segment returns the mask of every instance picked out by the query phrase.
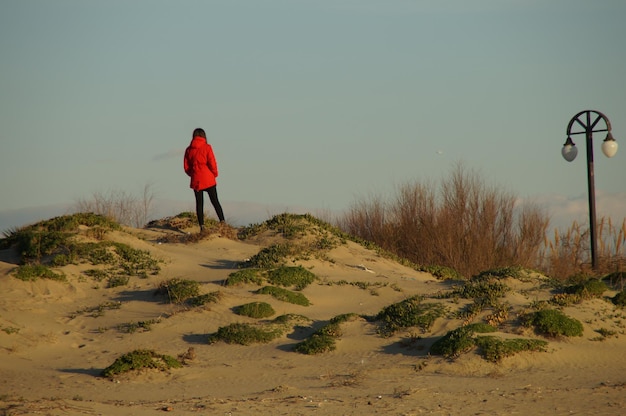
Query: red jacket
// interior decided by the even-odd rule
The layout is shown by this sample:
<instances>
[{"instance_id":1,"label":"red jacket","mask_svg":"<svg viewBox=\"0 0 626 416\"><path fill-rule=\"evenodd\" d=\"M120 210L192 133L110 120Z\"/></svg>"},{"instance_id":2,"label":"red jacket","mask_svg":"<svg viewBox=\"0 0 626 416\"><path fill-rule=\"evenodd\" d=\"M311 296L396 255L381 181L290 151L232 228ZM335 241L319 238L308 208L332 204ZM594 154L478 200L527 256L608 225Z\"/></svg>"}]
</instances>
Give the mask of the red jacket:
<instances>
[{"instance_id":1,"label":"red jacket","mask_svg":"<svg viewBox=\"0 0 626 416\"><path fill-rule=\"evenodd\" d=\"M211 145L207 143L205 138L197 136L193 138L190 144L185 151L184 162L184 169L187 175L190 176L190 187L196 191L204 190L216 185L216 178L218 175L218 169L214 154Z\"/></svg>"}]
</instances>

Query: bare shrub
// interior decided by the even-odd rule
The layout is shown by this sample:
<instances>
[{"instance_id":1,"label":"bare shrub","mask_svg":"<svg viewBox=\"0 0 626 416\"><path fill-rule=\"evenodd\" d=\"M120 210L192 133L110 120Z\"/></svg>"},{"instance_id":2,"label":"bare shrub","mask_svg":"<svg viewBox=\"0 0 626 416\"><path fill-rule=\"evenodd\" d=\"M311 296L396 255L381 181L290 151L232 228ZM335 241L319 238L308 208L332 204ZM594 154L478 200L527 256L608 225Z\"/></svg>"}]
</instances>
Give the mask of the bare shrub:
<instances>
[{"instance_id":1,"label":"bare shrub","mask_svg":"<svg viewBox=\"0 0 626 416\"><path fill-rule=\"evenodd\" d=\"M552 240L545 239L544 247L539 257L540 268L555 278L565 279L578 274L599 274L619 272L626 269L626 219L619 225L614 224L610 218L602 217L597 225L598 251L597 256L598 262L596 270L591 270L590 239L590 229L575 222L565 230L555 230Z\"/></svg>"},{"instance_id":2,"label":"bare shrub","mask_svg":"<svg viewBox=\"0 0 626 416\"><path fill-rule=\"evenodd\" d=\"M517 197L494 186L487 186L484 181L477 173L466 170L462 164L458 164L449 177L443 180L438 188L434 183L408 183L399 187L396 198L388 203L377 197L369 201L358 201L338 222L343 231L374 242L383 248L421 265L442 265L454 268L462 275L469 277L483 270L514 265L534 268L549 222L547 215L536 206L530 205L517 206Z\"/></svg>"},{"instance_id":3,"label":"bare shrub","mask_svg":"<svg viewBox=\"0 0 626 416\"><path fill-rule=\"evenodd\" d=\"M148 221L151 214L154 197L151 184L146 184L143 189L143 192L141 196L134 195L122 190L110 190L106 192L102 192L98 191L93 193L90 198L82 198L78 200L73 209L78 212L90 212L111 218L121 224L139 228L144 226Z\"/></svg>"},{"instance_id":4,"label":"bare shrub","mask_svg":"<svg viewBox=\"0 0 626 416\"><path fill-rule=\"evenodd\" d=\"M388 212L387 206L383 199L377 196L370 196L369 200L365 200L357 201L338 221L340 227L345 231L351 234L376 243L384 248L389 249L395 239L389 235L391 230L387 220Z\"/></svg>"}]
</instances>

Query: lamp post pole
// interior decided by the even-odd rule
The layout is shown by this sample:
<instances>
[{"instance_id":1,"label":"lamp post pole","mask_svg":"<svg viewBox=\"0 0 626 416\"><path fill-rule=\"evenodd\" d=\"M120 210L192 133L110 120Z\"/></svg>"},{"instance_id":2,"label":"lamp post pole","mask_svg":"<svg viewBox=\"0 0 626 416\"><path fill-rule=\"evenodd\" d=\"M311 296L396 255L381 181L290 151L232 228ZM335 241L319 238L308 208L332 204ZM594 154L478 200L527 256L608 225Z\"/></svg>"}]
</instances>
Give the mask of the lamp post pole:
<instances>
[{"instance_id":1,"label":"lamp post pole","mask_svg":"<svg viewBox=\"0 0 626 416\"><path fill-rule=\"evenodd\" d=\"M591 248L592 269L596 271L597 265L596 209L595 204L595 197L593 143L593 133L600 132L607 132L607 135L602 145L602 150L605 155L610 158L616 154L618 145L611 133L611 125L609 120L605 115L600 112L592 110L579 111L570 121L567 128L567 139L562 150L562 154L566 161L570 162L574 160L577 154L577 150L574 143L571 138L572 135L585 134L586 142L587 166L588 188L589 213ZM600 120L604 120L605 128L596 128ZM573 126L578 126L582 127L583 131L573 131Z\"/></svg>"}]
</instances>

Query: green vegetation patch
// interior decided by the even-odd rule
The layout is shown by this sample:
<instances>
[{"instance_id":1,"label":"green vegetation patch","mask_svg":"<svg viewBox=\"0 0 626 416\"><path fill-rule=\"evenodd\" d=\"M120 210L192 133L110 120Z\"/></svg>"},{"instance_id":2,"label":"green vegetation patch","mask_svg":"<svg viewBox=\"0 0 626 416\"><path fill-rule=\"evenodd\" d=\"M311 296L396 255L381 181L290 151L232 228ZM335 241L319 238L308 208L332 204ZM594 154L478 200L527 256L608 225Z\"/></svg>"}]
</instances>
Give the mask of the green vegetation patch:
<instances>
[{"instance_id":1,"label":"green vegetation patch","mask_svg":"<svg viewBox=\"0 0 626 416\"><path fill-rule=\"evenodd\" d=\"M505 296L505 295L510 289L507 285L496 280L481 280L479 281L473 280L467 282L464 286L454 289L451 294L453 297L456 296L467 299L485 299L488 303L493 304L497 303L497 299Z\"/></svg>"},{"instance_id":2,"label":"green vegetation patch","mask_svg":"<svg viewBox=\"0 0 626 416\"><path fill-rule=\"evenodd\" d=\"M626 270L624 271L619 271L611 273L605 276L603 279L605 281L612 287L615 288L619 287L622 290L626 281Z\"/></svg>"},{"instance_id":3,"label":"green vegetation patch","mask_svg":"<svg viewBox=\"0 0 626 416\"><path fill-rule=\"evenodd\" d=\"M313 355L332 351L336 349L336 339L342 336L343 332L340 324L357 319L359 316L353 313L339 315L331 319L328 324L324 326L302 342L298 343L294 348L294 351L304 354Z\"/></svg>"},{"instance_id":4,"label":"green vegetation patch","mask_svg":"<svg viewBox=\"0 0 626 416\"><path fill-rule=\"evenodd\" d=\"M299 214L284 213L276 215L267 221L259 224L254 224L242 228L239 233L239 238L243 240L250 238L268 230L272 230L281 234L284 238L291 239L296 237L303 236L308 233L316 231L315 229L325 231L330 235L336 236L342 238L346 237L344 233L337 228L309 214Z\"/></svg>"},{"instance_id":5,"label":"green vegetation patch","mask_svg":"<svg viewBox=\"0 0 626 416\"><path fill-rule=\"evenodd\" d=\"M48 267L40 264L27 264L18 267L14 273L14 276L18 279L25 281L34 281L40 278L53 280L60 281L66 281L66 277L64 274L55 272Z\"/></svg>"},{"instance_id":6,"label":"green vegetation patch","mask_svg":"<svg viewBox=\"0 0 626 416\"><path fill-rule=\"evenodd\" d=\"M268 276L268 280L271 284L286 287L294 286L296 290L302 290L318 278L311 272L301 266L282 266L270 272Z\"/></svg>"},{"instance_id":7,"label":"green vegetation patch","mask_svg":"<svg viewBox=\"0 0 626 416\"><path fill-rule=\"evenodd\" d=\"M108 241L90 242L78 242L75 237L79 234L79 226L91 227L84 231L85 235L101 240L107 230L121 230L121 225L103 216L87 213L80 213L55 218L12 231L2 243L8 247L14 246L21 255L22 263L51 264L58 267L83 262L87 262L93 265L105 265L110 267L99 274L91 272L98 282L108 278L108 286L113 287L127 284L129 276L137 276L143 278L157 274L160 270L159 262L151 256L148 251L135 249L125 244Z\"/></svg>"},{"instance_id":8,"label":"green vegetation patch","mask_svg":"<svg viewBox=\"0 0 626 416\"><path fill-rule=\"evenodd\" d=\"M533 326L537 331L552 337L563 336L570 337L583 335L583 326L581 322L573 318L567 316L561 311L554 309L545 309L533 313L525 317L523 320L526 325Z\"/></svg>"},{"instance_id":9,"label":"green vegetation patch","mask_svg":"<svg viewBox=\"0 0 626 416\"><path fill-rule=\"evenodd\" d=\"M283 265L286 261L287 257L294 253L293 245L284 243L280 244L271 245L262 249L248 260L241 265L245 268L250 268L269 269Z\"/></svg>"},{"instance_id":10,"label":"green vegetation patch","mask_svg":"<svg viewBox=\"0 0 626 416\"><path fill-rule=\"evenodd\" d=\"M601 298L604 292L608 290L608 288L605 282L598 279L592 278L583 282L573 285L569 286L564 289L567 294L579 295L581 299Z\"/></svg>"},{"instance_id":11,"label":"green vegetation patch","mask_svg":"<svg viewBox=\"0 0 626 416\"><path fill-rule=\"evenodd\" d=\"M90 227L97 227L104 230L117 230L122 229L120 225L114 221L103 216L90 213L78 213L54 218L4 233L7 237L1 240L0 248L8 248L15 245L22 258L23 262L39 261L43 256L50 255L63 251L69 244L69 239L78 232L78 227L82 225Z\"/></svg>"},{"instance_id":12,"label":"green vegetation patch","mask_svg":"<svg viewBox=\"0 0 626 416\"><path fill-rule=\"evenodd\" d=\"M472 280L476 280L480 281L484 280L499 279L510 277L517 279L521 279L527 274L521 266L514 266L510 267L504 267L491 269L481 272L475 276L472 277Z\"/></svg>"},{"instance_id":13,"label":"green vegetation patch","mask_svg":"<svg viewBox=\"0 0 626 416\"><path fill-rule=\"evenodd\" d=\"M117 358L113 364L103 370L101 374L104 377L110 378L117 375L133 371L144 369L155 369L163 371L173 368L179 368L183 366L178 360L170 356L158 354L152 350L134 350Z\"/></svg>"},{"instance_id":14,"label":"green vegetation patch","mask_svg":"<svg viewBox=\"0 0 626 416\"><path fill-rule=\"evenodd\" d=\"M482 333L495 332L496 330L493 326L481 323L476 323L457 328L448 332L442 337L433 343L430 349L430 353L436 355L441 355L447 358L454 358L472 349L475 345L474 337L476 333Z\"/></svg>"},{"instance_id":15,"label":"green vegetation patch","mask_svg":"<svg viewBox=\"0 0 626 416\"><path fill-rule=\"evenodd\" d=\"M438 340L431 346L430 353L436 355L441 355L447 358L454 358L473 349L474 347L478 347L481 355L485 360L496 363L507 357L523 351L545 351L548 344L546 341L542 340L518 338L504 339L498 337L481 335L477 336L476 334L495 332L496 328L490 325L482 323L476 323L457 328L449 332Z\"/></svg>"},{"instance_id":16,"label":"green vegetation patch","mask_svg":"<svg viewBox=\"0 0 626 416\"><path fill-rule=\"evenodd\" d=\"M120 259L119 266L127 275L132 276L147 277L148 272L155 275L161 270L157 260L151 257L150 252L143 250L135 249L125 244L119 243L113 243L116 253Z\"/></svg>"},{"instance_id":17,"label":"green vegetation patch","mask_svg":"<svg viewBox=\"0 0 626 416\"><path fill-rule=\"evenodd\" d=\"M482 357L488 361L496 363L500 362L503 358L511 356L524 351L545 351L548 344L546 341L542 340L517 338L515 339L503 339L492 336L479 336L475 338L475 344L480 348Z\"/></svg>"},{"instance_id":18,"label":"green vegetation patch","mask_svg":"<svg viewBox=\"0 0 626 416\"><path fill-rule=\"evenodd\" d=\"M275 310L273 309L271 305L265 302L252 302L250 303L244 304L234 308L234 312L239 315L246 316L259 319L269 317L275 314Z\"/></svg>"},{"instance_id":19,"label":"green vegetation patch","mask_svg":"<svg viewBox=\"0 0 626 416\"><path fill-rule=\"evenodd\" d=\"M436 265L429 266L424 266L415 268L419 271L423 271L431 274L439 280L463 280L464 278L461 274L451 267Z\"/></svg>"},{"instance_id":20,"label":"green vegetation patch","mask_svg":"<svg viewBox=\"0 0 626 416\"><path fill-rule=\"evenodd\" d=\"M144 332L150 331L152 329L152 325L161 322L157 319L152 319L145 321L132 322L120 324L116 327L119 332L132 334L139 331Z\"/></svg>"},{"instance_id":21,"label":"green vegetation patch","mask_svg":"<svg viewBox=\"0 0 626 416\"><path fill-rule=\"evenodd\" d=\"M103 316L106 310L116 310L121 308L122 303L118 301L109 301L94 307L86 307L75 312L70 314L70 318L74 318L79 315L86 315L92 317L98 317Z\"/></svg>"},{"instance_id":22,"label":"green vegetation patch","mask_svg":"<svg viewBox=\"0 0 626 416\"><path fill-rule=\"evenodd\" d=\"M445 309L443 305L439 303L422 303L422 298L418 295L404 300L398 303L390 305L382 309L374 318L376 321L380 321L380 325L377 331L381 335L385 337L391 336L398 330L411 327L418 327L424 332L430 329L434 323L436 319L444 315Z\"/></svg>"},{"instance_id":23,"label":"green vegetation patch","mask_svg":"<svg viewBox=\"0 0 626 416\"><path fill-rule=\"evenodd\" d=\"M250 345L256 343L266 343L281 336L287 331L291 329L295 326L310 321L309 319L301 315L293 314L287 314L279 316L270 322L266 322L254 325L243 323L237 323L231 324L225 327L220 327L216 333L209 335L207 343L212 344L221 341L231 344Z\"/></svg>"},{"instance_id":24,"label":"green vegetation patch","mask_svg":"<svg viewBox=\"0 0 626 416\"><path fill-rule=\"evenodd\" d=\"M173 278L163 282L159 286L156 293L167 296L169 303L182 304L190 299L199 296L199 283L195 281L177 278Z\"/></svg>"},{"instance_id":25,"label":"green vegetation patch","mask_svg":"<svg viewBox=\"0 0 626 416\"><path fill-rule=\"evenodd\" d=\"M622 290L622 291L617 293L613 298L611 298L612 303L619 307L624 308L626 305L626 290Z\"/></svg>"},{"instance_id":26,"label":"green vegetation patch","mask_svg":"<svg viewBox=\"0 0 626 416\"><path fill-rule=\"evenodd\" d=\"M255 269L247 268L249 269L242 269L232 273L229 275L225 282L225 286L238 286L244 284L251 284L262 285L263 279L260 274L259 270Z\"/></svg>"},{"instance_id":27,"label":"green vegetation patch","mask_svg":"<svg viewBox=\"0 0 626 416\"><path fill-rule=\"evenodd\" d=\"M159 261L153 258L149 252L144 250L135 249L126 244L107 241L104 241L95 243L91 242L76 244L72 244L69 248L72 257L78 259L83 259L93 265L105 265L110 267L103 269L89 269L85 274L95 278L98 282L106 278L108 281L108 287L113 287L126 285L132 276L142 278L146 278L150 275L157 275L160 270Z\"/></svg>"},{"instance_id":28,"label":"green vegetation patch","mask_svg":"<svg viewBox=\"0 0 626 416\"><path fill-rule=\"evenodd\" d=\"M20 329L16 327L9 326L7 327L0 327L0 330L4 332L9 335L19 333Z\"/></svg>"},{"instance_id":29,"label":"green vegetation patch","mask_svg":"<svg viewBox=\"0 0 626 416\"><path fill-rule=\"evenodd\" d=\"M215 291L208 293L199 295L191 297L187 301L188 304L195 307L203 306L210 303L215 303L219 301L223 297L223 293L219 291Z\"/></svg>"},{"instance_id":30,"label":"green vegetation patch","mask_svg":"<svg viewBox=\"0 0 626 416\"><path fill-rule=\"evenodd\" d=\"M336 349L336 342L333 337L316 334L314 334L302 342L298 343L294 348L294 351L302 354L311 355L319 354L332 351Z\"/></svg>"},{"instance_id":31,"label":"green vegetation patch","mask_svg":"<svg viewBox=\"0 0 626 416\"><path fill-rule=\"evenodd\" d=\"M110 288L122 286L126 286L130 280L130 277L126 275L118 275L114 276L109 276L107 279L107 287Z\"/></svg>"},{"instance_id":32,"label":"green vegetation patch","mask_svg":"<svg viewBox=\"0 0 626 416\"><path fill-rule=\"evenodd\" d=\"M216 333L209 335L208 341L210 345L218 341L222 341L231 344L250 345L256 343L267 343L283 335L283 331L278 328L265 326L266 325L255 325L244 323L234 323L224 327L220 327Z\"/></svg>"},{"instance_id":33,"label":"green vegetation patch","mask_svg":"<svg viewBox=\"0 0 626 416\"><path fill-rule=\"evenodd\" d=\"M265 286L257 291L256 293L261 294L267 294L273 297L278 300L298 305L305 306L309 306L310 304L309 300L301 293L293 292L286 289L273 286Z\"/></svg>"},{"instance_id":34,"label":"green vegetation patch","mask_svg":"<svg viewBox=\"0 0 626 416\"><path fill-rule=\"evenodd\" d=\"M108 278L110 274L106 271L101 269L90 269L83 271L83 275L84 274L90 277L94 280L98 282Z\"/></svg>"}]
</instances>

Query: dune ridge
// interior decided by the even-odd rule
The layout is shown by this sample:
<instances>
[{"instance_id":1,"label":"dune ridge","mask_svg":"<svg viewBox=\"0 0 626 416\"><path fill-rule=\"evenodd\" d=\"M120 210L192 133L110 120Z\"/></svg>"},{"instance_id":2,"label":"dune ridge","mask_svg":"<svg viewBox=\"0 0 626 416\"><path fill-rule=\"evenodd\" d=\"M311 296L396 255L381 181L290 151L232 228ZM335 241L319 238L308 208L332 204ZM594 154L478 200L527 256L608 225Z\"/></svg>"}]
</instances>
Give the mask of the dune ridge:
<instances>
[{"instance_id":1,"label":"dune ridge","mask_svg":"<svg viewBox=\"0 0 626 416\"><path fill-rule=\"evenodd\" d=\"M0 409L6 414L80 415L84 414L151 415L164 411L179 415L216 414L251 415L255 414L342 415L381 414L411 415L522 414L618 414L626 404L626 362L623 358L625 313L609 301L619 290L609 287L601 295L554 307L582 324L582 336L549 336L523 324L520 318L532 312L537 304L550 302L558 292L545 276L524 270L514 276L502 275L489 278L507 289L494 295L502 309L489 304L473 313L476 298L462 296L467 282L442 280L364 244L346 238L308 216L283 214L256 226L239 229L216 224L202 235L190 221L168 219L151 223L144 229L126 228L94 232L97 227L81 225L75 231L76 242L106 241L144 252L158 261L158 272L130 276L127 283L113 288L85 273L96 266L81 260L52 268L66 279L17 280L14 273L22 260L14 247L0 250ZM476 345L451 357L430 354L433 344L454 329L476 322L494 324L495 332L484 334L503 339L530 339L546 341L546 350L517 352L493 362ZM239 322L259 327L287 313L307 318L267 343L235 344L219 340L209 344L209 337L220 329ZM256 291L269 284L267 271L281 266L300 267L313 273L317 279L300 290L285 288L307 298L309 306L290 303ZM125 353L140 349L151 350L183 360L181 369L132 371L107 379L101 371ZM381 310L418 296L420 305L438 304L446 311L431 321L385 331ZM201 294L220 293L217 300L198 306L170 302L158 289L171 278L197 282ZM354 317L341 322L332 350L307 356L293 349L343 313ZM260 260L270 262L259 273L262 283L227 284L230 275ZM237 314L236 307L253 302L266 302L276 314L263 320ZM282 257L271 256L275 247L286 247Z\"/></svg>"}]
</instances>

